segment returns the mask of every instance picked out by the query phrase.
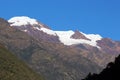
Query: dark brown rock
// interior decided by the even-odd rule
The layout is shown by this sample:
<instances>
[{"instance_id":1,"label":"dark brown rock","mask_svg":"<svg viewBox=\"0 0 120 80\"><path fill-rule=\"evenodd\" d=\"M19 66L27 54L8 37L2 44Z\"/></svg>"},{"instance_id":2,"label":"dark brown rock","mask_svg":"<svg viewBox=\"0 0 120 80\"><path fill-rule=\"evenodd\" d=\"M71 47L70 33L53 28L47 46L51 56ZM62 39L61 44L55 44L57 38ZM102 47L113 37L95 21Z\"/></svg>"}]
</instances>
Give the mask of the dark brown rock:
<instances>
[{"instance_id":1,"label":"dark brown rock","mask_svg":"<svg viewBox=\"0 0 120 80\"><path fill-rule=\"evenodd\" d=\"M91 40L87 38L81 33L77 30L75 32L71 37L71 38L76 39L80 39Z\"/></svg>"}]
</instances>

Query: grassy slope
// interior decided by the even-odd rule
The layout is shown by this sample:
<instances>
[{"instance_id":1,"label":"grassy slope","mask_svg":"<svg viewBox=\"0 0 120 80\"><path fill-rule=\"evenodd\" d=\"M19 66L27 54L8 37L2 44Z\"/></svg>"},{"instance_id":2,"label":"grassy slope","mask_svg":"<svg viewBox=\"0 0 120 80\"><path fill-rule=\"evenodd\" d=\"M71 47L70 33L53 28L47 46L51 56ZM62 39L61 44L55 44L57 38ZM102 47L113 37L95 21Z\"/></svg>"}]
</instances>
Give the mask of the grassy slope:
<instances>
[{"instance_id":1,"label":"grassy slope","mask_svg":"<svg viewBox=\"0 0 120 80\"><path fill-rule=\"evenodd\" d=\"M0 80L43 80L42 77L37 74L33 71L26 65L21 61L16 58L17 57L12 54L6 49L1 45L0 46Z\"/></svg>"}]
</instances>

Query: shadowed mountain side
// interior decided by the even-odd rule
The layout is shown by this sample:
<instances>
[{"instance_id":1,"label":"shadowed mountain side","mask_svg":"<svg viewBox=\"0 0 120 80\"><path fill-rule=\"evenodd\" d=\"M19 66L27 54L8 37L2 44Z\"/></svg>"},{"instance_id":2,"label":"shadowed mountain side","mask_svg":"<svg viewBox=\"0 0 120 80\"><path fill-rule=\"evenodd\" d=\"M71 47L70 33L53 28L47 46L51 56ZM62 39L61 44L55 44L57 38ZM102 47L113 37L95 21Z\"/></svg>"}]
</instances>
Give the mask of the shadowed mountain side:
<instances>
[{"instance_id":1,"label":"shadowed mountain side","mask_svg":"<svg viewBox=\"0 0 120 80\"><path fill-rule=\"evenodd\" d=\"M115 60L115 62L110 62L104 70L103 68L103 71L99 74L92 74L91 76L90 72L87 77L84 79L81 80L120 80L120 54Z\"/></svg>"},{"instance_id":2,"label":"shadowed mountain side","mask_svg":"<svg viewBox=\"0 0 120 80\"><path fill-rule=\"evenodd\" d=\"M33 71L23 62L17 59L18 58L11 53L5 48L0 44L0 80L43 80L43 78L39 75Z\"/></svg>"}]
</instances>

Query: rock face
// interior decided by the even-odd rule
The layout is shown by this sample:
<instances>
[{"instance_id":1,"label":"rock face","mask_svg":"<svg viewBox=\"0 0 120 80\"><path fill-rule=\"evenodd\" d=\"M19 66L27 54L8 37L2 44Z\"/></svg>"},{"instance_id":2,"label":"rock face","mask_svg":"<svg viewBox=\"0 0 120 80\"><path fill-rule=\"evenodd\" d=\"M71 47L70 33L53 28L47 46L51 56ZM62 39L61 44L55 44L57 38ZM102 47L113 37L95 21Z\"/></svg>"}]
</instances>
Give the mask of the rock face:
<instances>
[{"instance_id":1,"label":"rock face","mask_svg":"<svg viewBox=\"0 0 120 80\"><path fill-rule=\"evenodd\" d=\"M91 40L87 38L81 33L77 30L75 32L71 37L71 38L76 39L80 39Z\"/></svg>"},{"instance_id":2,"label":"rock face","mask_svg":"<svg viewBox=\"0 0 120 80\"><path fill-rule=\"evenodd\" d=\"M22 24L20 19L18 17L16 21L12 20L7 21L3 19L0 19L0 42L7 47L7 48L21 59L27 63L32 69L39 73L44 75L46 79L47 80L79 80L83 78L90 72L98 72L102 69L101 68L105 67L108 62L113 61L116 56L119 55L120 46L120 42L113 41L109 39L102 38L100 35L92 34L88 34L82 33L78 31L54 31L52 30L48 27L35 20L36 19L24 18L28 20L22 20ZM112 51L114 53L108 53ZM66 45L68 43L71 45Z\"/></svg>"},{"instance_id":3,"label":"rock face","mask_svg":"<svg viewBox=\"0 0 120 80\"><path fill-rule=\"evenodd\" d=\"M116 54L118 54L120 51L120 47L119 43L111 40L112 39L105 38L103 39L99 41L98 40L98 45L101 46L102 50L107 53Z\"/></svg>"}]
</instances>

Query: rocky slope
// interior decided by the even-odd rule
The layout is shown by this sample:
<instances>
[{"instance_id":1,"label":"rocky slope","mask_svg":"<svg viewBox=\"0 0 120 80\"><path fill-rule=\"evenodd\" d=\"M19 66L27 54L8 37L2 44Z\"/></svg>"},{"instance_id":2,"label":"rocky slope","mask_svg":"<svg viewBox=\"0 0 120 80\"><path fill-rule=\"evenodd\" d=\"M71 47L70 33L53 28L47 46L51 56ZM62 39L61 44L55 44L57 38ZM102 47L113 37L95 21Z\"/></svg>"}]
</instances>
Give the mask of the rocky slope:
<instances>
[{"instance_id":1,"label":"rocky slope","mask_svg":"<svg viewBox=\"0 0 120 80\"><path fill-rule=\"evenodd\" d=\"M16 58L18 57L15 56L9 51L1 44L0 45L0 80L45 80L43 78L32 70L30 69L32 68L30 68L22 61Z\"/></svg>"},{"instance_id":2,"label":"rocky slope","mask_svg":"<svg viewBox=\"0 0 120 80\"><path fill-rule=\"evenodd\" d=\"M119 77L120 69L120 54L115 60L114 62L110 62L105 69L104 69L98 74L94 73L94 74L89 73L87 77L84 79L81 80L120 80L120 75Z\"/></svg>"}]
</instances>

